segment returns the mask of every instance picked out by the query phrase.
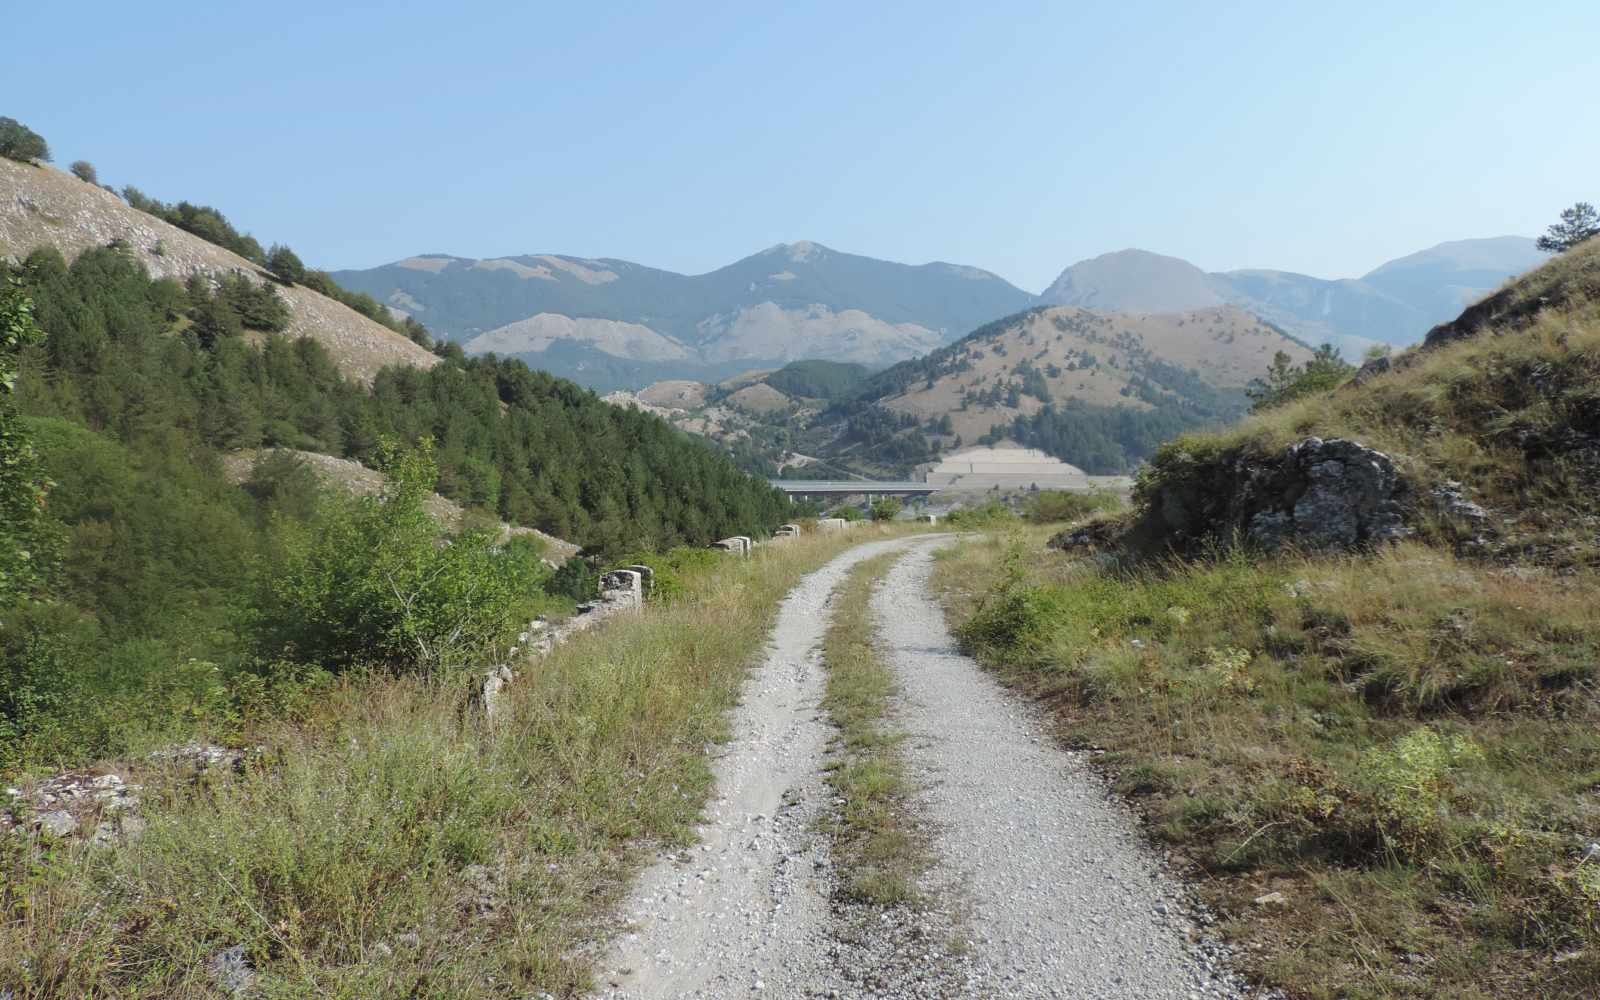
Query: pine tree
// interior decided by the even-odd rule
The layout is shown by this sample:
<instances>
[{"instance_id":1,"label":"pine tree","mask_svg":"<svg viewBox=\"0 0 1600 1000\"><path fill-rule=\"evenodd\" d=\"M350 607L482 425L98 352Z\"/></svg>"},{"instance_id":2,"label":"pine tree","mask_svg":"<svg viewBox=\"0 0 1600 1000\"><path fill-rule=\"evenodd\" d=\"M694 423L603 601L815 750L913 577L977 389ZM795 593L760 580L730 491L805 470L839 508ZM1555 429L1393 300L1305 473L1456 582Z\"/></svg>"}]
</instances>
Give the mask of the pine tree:
<instances>
[{"instance_id":1,"label":"pine tree","mask_svg":"<svg viewBox=\"0 0 1600 1000\"><path fill-rule=\"evenodd\" d=\"M1560 222L1550 226L1546 235L1539 238L1536 245L1539 250L1551 253L1562 253L1582 243L1600 233L1600 216L1591 204L1580 202L1560 213Z\"/></svg>"}]
</instances>

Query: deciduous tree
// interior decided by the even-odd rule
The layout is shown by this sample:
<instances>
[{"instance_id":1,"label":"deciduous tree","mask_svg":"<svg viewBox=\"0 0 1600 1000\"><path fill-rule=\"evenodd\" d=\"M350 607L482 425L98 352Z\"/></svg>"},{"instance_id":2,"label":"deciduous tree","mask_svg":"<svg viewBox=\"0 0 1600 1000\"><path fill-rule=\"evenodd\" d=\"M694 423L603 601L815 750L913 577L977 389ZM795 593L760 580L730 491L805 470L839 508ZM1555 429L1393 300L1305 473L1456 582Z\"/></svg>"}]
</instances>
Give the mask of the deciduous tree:
<instances>
[{"instance_id":1,"label":"deciduous tree","mask_svg":"<svg viewBox=\"0 0 1600 1000\"><path fill-rule=\"evenodd\" d=\"M0 156L23 162L43 161L48 163L52 159L47 142L42 137L14 119L7 117L0 117Z\"/></svg>"}]
</instances>

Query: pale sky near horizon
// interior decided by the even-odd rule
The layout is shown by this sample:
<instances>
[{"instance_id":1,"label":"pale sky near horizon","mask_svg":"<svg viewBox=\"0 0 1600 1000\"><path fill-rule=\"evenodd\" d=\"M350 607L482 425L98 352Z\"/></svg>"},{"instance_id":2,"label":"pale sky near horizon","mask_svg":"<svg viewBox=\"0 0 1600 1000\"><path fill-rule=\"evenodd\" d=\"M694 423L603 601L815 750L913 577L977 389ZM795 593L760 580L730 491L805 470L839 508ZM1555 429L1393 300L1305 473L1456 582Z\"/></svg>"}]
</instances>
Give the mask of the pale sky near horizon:
<instances>
[{"instance_id":1,"label":"pale sky near horizon","mask_svg":"<svg viewBox=\"0 0 1600 1000\"><path fill-rule=\"evenodd\" d=\"M1600 152L1594 64L1600 2L1090 3L438 3L113 4L87 0L74 4L0 4L8 36L0 110L46 136L59 167L86 158L111 185L133 184L155 198L211 203L265 243L287 242L313 267L367 267L430 251L479 258L528 253L610 257L692 274L714 269L777 243L808 239L842 251L916 264L937 259L984 268L1037 293L1071 262L1131 246L1185 258L1208 270L1279 268L1327 278L1356 277L1385 261L1452 239L1538 233L1575 200L1600 201Z\"/></svg>"}]
</instances>

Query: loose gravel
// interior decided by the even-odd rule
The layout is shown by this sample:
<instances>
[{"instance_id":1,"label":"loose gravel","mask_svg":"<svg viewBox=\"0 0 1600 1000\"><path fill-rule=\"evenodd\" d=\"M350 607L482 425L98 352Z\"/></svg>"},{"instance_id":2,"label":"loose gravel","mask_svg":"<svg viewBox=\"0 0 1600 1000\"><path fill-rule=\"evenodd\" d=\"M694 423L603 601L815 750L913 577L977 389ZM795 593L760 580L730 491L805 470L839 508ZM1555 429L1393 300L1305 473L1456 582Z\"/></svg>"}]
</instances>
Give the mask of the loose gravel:
<instances>
[{"instance_id":1,"label":"loose gravel","mask_svg":"<svg viewBox=\"0 0 1600 1000\"><path fill-rule=\"evenodd\" d=\"M729 745L709 748L720 797L707 805L696 849L660 859L642 875L624 910L631 924L604 957L603 995L614 1000L751 996L794 998L1194 998L1238 995L1234 983L1197 937L1178 885L1167 876L1080 755L1055 747L1046 720L1033 705L1003 690L953 644L939 606L926 593L933 549L953 543L945 537L873 542L850 550L803 580L783 601L768 660L748 680ZM833 862L815 822L831 805L821 771L831 728L817 710L826 678L817 648L827 624L827 599L855 562L910 547L871 601L879 626L878 651L896 672L901 688L893 722L911 735L900 747L921 799L923 824L939 862L921 879L922 905L883 910L834 902Z\"/></svg>"},{"instance_id":2,"label":"loose gravel","mask_svg":"<svg viewBox=\"0 0 1600 1000\"><path fill-rule=\"evenodd\" d=\"M934 828L933 847L941 861L925 887L944 909L963 912L972 956L963 995L1028 998L1181 998L1235 994L1232 983L1208 970L1207 956L1193 945L1181 889L1162 869L1138 834L1132 817L1114 803L1081 755L1055 746L1047 720L1034 705L1000 687L954 645L938 603L926 594L934 544L923 544L895 565L870 605L880 624L878 651L891 665L901 686L898 722L910 735L901 750L914 780L918 780Z\"/></svg>"},{"instance_id":3,"label":"loose gravel","mask_svg":"<svg viewBox=\"0 0 1600 1000\"><path fill-rule=\"evenodd\" d=\"M746 683L742 704L734 712L732 742L709 749L720 797L706 806L700 844L690 852L661 859L644 873L623 912L635 925L619 938L607 959L606 996L618 998L717 998L755 994L778 997L826 996L846 988L832 968L831 864L825 844L812 828L829 792L821 779L823 752L833 729L816 709L825 692L825 675L818 648L827 624L827 600L855 563L914 543L910 538L857 545L807 577L783 600L767 660Z\"/></svg>"}]
</instances>

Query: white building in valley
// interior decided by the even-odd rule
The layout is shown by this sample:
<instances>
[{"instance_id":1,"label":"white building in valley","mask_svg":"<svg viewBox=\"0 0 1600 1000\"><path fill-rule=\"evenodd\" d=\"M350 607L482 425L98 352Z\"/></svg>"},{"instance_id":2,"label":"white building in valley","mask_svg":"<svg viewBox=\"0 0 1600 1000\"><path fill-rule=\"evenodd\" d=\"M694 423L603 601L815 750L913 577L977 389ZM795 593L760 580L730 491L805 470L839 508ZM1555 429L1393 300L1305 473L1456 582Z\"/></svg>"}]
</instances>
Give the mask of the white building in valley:
<instances>
[{"instance_id":1,"label":"white building in valley","mask_svg":"<svg viewBox=\"0 0 1600 1000\"><path fill-rule=\"evenodd\" d=\"M984 489L1025 489L1035 486L1041 489L1088 490L1098 488L1124 489L1131 485L1131 478L1123 476L1090 476L1082 470L1036 449L1027 448L1012 442L1003 442L993 447L967 449L945 455L938 462L917 466L917 472L927 483L955 488Z\"/></svg>"}]
</instances>

